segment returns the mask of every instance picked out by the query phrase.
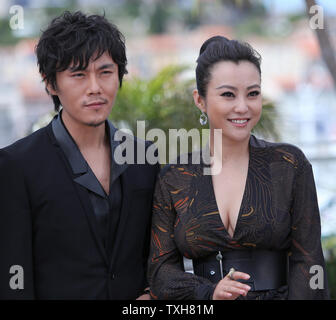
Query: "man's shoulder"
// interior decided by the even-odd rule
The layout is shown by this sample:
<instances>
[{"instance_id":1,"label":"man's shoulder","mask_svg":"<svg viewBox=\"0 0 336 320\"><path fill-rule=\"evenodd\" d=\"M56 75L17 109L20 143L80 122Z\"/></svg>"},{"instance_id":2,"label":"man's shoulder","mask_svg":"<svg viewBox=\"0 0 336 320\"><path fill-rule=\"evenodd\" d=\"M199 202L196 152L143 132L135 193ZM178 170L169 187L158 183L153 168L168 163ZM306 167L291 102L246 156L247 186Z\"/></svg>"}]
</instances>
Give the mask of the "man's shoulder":
<instances>
[{"instance_id":1,"label":"man's shoulder","mask_svg":"<svg viewBox=\"0 0 336 320\"><path fill-rule=\"evenodd\" d=\"M131 142L135 144L133 145L144 145L146 148L153 144L153 142L148 140L145 140L134 135L132 131L130 129L124 128L120 128L122 129L117 128L110 122L109 122L111 133L112 131L113 136L113 140L122 143L126 143Z\"/></svg>"},{"instance_id":2,"label":"man's shoulder","mask_svg":"<svg viewBox=\"0 0 336 320\"><path fill-rule=\"evenodd\" d=\"M18 140L10 145L0 149L0 154L5 154L13 158L21 159L27 156L35 156L36 152L45 146L48 138L47 133L49 129L48 126L46 126L32 133L25 137Z\"/></svg>"}]
</instances>

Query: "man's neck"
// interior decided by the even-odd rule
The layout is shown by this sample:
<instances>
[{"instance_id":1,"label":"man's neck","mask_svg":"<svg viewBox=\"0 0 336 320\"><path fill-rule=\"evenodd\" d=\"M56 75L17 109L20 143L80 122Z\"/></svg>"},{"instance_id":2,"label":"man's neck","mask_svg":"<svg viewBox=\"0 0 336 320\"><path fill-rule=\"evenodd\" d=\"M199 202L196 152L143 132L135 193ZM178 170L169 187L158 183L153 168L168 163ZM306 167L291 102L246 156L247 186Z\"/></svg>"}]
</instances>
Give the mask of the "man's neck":
<instances>
[{"instance_id":1,"label":"man's neck","mask_svg":"<svg viewBox=\"0 0 336 320\"><path fill-rule=\"evenodd\" d=\"M67 116L62 113L61 117L64 124L66 128L76 143L78 147L81 151L86 150L99 149L105 146L107 142L107 137L105 125L105 122L98 126L91 126L79 123L73 120Z\"/></svg>"}]
</instances>

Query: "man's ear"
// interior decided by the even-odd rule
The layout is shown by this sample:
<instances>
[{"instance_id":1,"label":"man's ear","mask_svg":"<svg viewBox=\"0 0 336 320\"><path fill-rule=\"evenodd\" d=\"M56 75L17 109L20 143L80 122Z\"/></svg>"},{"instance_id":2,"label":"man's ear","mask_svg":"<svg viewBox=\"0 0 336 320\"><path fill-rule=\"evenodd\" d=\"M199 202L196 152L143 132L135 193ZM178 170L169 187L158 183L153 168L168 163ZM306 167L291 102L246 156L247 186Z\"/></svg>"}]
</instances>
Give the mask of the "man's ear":
<instances>
[{"instance_id":1,"label":"man's ear","mask_svg":"<svg viewBox=\"0 0 336 320\"><path fill-rule=\"evenodd\" d=\"M194 102L197 107L201 112L205 112L206 114L206 108L204 98L200 96L197 89L195 89L194 88L193 93Z\"/></svg>"},{"instance_id":2,"label":"man's ear","mask_svg":"<svg viewBox=\"0 0 336 320\"><path fill-rule=\"evenodd\" d=\"M57 95L57 93L55 89L53 87L49 82L46 81L48 80L44 80L47 92L51 95ZM43 74L43 79L45 79L44 75Z\"/></svg>"}]
</instances>

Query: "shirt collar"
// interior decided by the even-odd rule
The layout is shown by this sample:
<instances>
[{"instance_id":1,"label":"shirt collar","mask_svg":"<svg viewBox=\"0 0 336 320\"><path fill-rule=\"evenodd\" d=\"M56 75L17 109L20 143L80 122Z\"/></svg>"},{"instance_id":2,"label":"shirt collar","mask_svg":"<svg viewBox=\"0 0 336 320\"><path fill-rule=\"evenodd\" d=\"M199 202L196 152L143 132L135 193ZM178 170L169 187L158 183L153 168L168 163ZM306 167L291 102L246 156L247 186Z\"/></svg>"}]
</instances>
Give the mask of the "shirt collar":
<instances>
[{"instance_id":1,"label":"shirt collar","mask_svg":"<svg viewBox=\"0 0 336 320\"><path fill-rule=\"evenodd\" d=\"M52 127L55 137L61 148L64 152L69 162L73 172L76 175L80 175L73 179L88 189L104 197L106 196L105 192L87 163L74 140L66 128L61 118L61 112L52 120ZM111 188L114 182L123 172L127 168L128 164L118 164L114 158L114 151L121 141L114 140L115 134L117 130L109 120L106 120L106 130L109 135L111 151L111 163L110 186L110 191L111 193Z\"/></svg>"}]
</instances>

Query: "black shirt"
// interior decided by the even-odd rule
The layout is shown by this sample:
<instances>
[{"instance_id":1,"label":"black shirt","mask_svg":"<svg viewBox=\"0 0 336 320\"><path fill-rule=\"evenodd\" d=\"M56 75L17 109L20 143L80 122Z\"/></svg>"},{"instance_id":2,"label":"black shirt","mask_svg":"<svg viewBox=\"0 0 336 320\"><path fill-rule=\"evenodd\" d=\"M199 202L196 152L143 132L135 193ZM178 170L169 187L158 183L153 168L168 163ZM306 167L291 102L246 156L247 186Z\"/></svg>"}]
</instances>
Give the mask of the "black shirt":
<instances>
[{"instance_id":1,"label":"black shirt","mask_svg":"<svg viewBox=\"0 0 336 320\"><path fill-rule=\"evenodd\" d=\"M52 128L55 136L70 165L75 176L74 181L87 189L92 207L93 213L96 219L100 237L110 258L112 252L114 243L114 239L118 225L122 200L122 192L120 175L127 168L127 164L120 165L115 163L113 155L114 151L119 142L113 139L116 129L108 119L105 123L106 133L109 137L111 154L110 187L109 195L107 194L84 158L75 142L62 121L60 113L52 122Z\"/></svg>"}]
</instances>

